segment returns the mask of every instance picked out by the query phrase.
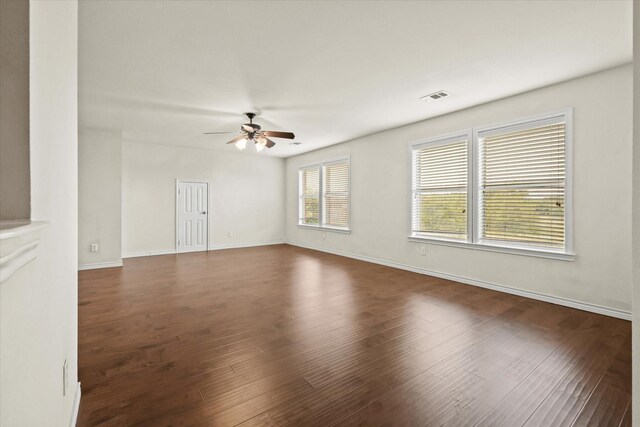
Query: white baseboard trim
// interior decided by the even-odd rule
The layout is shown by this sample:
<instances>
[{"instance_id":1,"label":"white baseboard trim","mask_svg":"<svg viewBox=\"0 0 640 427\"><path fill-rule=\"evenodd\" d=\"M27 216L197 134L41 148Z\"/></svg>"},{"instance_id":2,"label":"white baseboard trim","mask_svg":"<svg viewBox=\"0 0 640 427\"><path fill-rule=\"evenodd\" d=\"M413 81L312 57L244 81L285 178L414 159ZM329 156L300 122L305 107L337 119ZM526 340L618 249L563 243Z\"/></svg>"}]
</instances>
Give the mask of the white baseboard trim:
<instances>
[{"instance_id":1,"label":"white baseboard trim","mask_svg":"<svg viewBox=\"0 0 640 427\"><path fill-rule=\"evenodd\" d=\"M123 263L121 259L120 261L104 262L87 264L83 264L78 266L78 271L96 269L106 268L121 267L123 266Z\"/></svg>"},{"instance_id":2,"label":"white baseboard trim","mask_svg":"<svg viewBox=\"0 0 640 427\"><path fill-rule=\"evenodd\" d=\"M137 252L132 252L123 254L122 257L123 259L130 258L143 257L152 256L165 255L174 254L176 253L175 249L170 249L172 250L157 250Z\"/></svg>"},{"instance_id":3,"label":"white baseboard trim","mask_svg":"<svg viewBox=\"0 0 640 427\"><path fill-rule=\"evenodd\" d=\"M220 244L215 245L210 245L209 248L210 251L229 249L245 248L252 247L267 246L272 245L283 244L286 242L283 240L278 240L276 241L260 242L241 244L228 244L224 245Z\"/></svg>"},{"instance_id":4,"label":"white baseboard trim","mask_svg":"<svg viewBox=\"0 0 640 427\"><path fill-rule=\"evenodd\" d=\"M289 241L288 244L299 247L346 257L372 263L413 272L475 286L555 304L604 315L630 321L633 318L631 312L579 301L523 290L479 280L439 272L427 269L394 262L372 257L360 255L348 252L338 251Z\"/></svg>"},{"instance_id":5,"label":"white baseboard trim","mask_svg":"<svg viewBox=\"0 0 640 427\"><path fill-rule=\"evenodd\" d=\"M70 423L70 427L74 427L76 426L78 417L80 404L81 394L81 384L79 381L77 384L76 394L75 392L74 402L71 415Z\"/></svg>"},{"instance_id":6,"label":"white baseboard trim","mask_svg":"<svg viewBox=\"0 0 640 427\"><path fill-rule=\"evenodd\" d=\"M209 246L208 250L212 251L228 249L244 248L272 245L282 244L287 243L283 240L277 240L275 241L260 242L256 242L237 244L213 244ZM177 253L175 249L169 250L160 250L126 253L122 255L123 259L130 258L152 256L172 254L176 254Z\"/></svg>"}]
</instances>

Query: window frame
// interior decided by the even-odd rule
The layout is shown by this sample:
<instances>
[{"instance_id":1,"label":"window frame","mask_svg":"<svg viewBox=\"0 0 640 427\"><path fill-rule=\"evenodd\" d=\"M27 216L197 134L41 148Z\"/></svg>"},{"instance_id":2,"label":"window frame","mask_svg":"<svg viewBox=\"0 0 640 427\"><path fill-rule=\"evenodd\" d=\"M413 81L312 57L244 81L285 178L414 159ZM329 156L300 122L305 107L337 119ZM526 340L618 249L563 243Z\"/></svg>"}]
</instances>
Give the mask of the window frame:
<instances>
[{"instance_id":1,"label":"window frame","mask_svg":"<svg viewBox=\"0 0 640 427\"><path fill-rule=\"evenodd\" d=\"M321 165L317 164L311 164L306 166L298 168L298 224L307 227L316 228L321 225L322 215L321 208L322 210L322 190L321 186L322 182L322 169ZM317 196L318 200L318 225L311 224L307 224L302 222L303 212L303 205L302 201L310 197L309 196L302 194L302 172L309 169L313 169L318 168L318 192Z\"/></svg>"},{"instance_id":2,"label":"window frame","mask_svg":"<svg viewBox=\"0 0 640 427\"><path fill-rule=\"evenodd\" d=\"M344 155L325 159L321 161L302 165L298 167L298 216L297 227L304 228L350 234L351 230L352 205L351 202L351 155ZM348 212L347 227L337 227L324 224L325 218L324 212L325 204L324 200L326 196L325 181L325 167L329 165L344 162L348 163L348 189L347 200ZM319 167L319 220L318 225L307 224L301 223L301 202L303 198L301 184L300 175L301 171L314 167Z\"/></svg>"},{"instance_id":3,"label":"window frame","mask_svg":"<svg viewBox=\"0 0 640 427\"><path fill-rule=\"evenodd\" d=\"M564 109L543 114L479 127L431 138L413 141L409 143L409 173L410 177L408 239L412 242L419 242L481 250L556 259L566 261L571 261L575 260L573 238L573 108L569 107ZM541 122L550 121L564 119L565 127L565 203L564 220L565 240L564 248L555 248L511 242L502 242L480 239L481 214L482 210L481 202L482 198L480 160L480 146L479 135L491 132L499 133L503 132L536 127ZM464 135L469 135L467 198L467 240L459 239L448 239L422 235L412 232L413 211L412 207L414 188L414 152L416 148L428 144L437 144Z\"/></svg>"},{"instance_id":4,"label":"window frame","mask_svg":"<svg viewBox=\"0 0 640 427\"><path fill-rule=\"evenodd\" d=\"M464 131L448 134L433 138L428 138L414 141L410 144L409 151L409 158L410 165L409 169L410 177L409 216L408 231L410 237L418 239L445 241L455 243L465 242L470 244L472 236L470 230L473 218L471 210L472 208L471 191L472 177L472 161L470 153L472 141L472 128ZM467 239L459 239L433 236L424 233L414 232L412 228L413 220L413 210L414 194L416 191L415 174L414 167L415 153L422 148L442 146L460 142L461 139L467 139L467 183L466 187L467 193Z\"/></svg>"}]
</instances>

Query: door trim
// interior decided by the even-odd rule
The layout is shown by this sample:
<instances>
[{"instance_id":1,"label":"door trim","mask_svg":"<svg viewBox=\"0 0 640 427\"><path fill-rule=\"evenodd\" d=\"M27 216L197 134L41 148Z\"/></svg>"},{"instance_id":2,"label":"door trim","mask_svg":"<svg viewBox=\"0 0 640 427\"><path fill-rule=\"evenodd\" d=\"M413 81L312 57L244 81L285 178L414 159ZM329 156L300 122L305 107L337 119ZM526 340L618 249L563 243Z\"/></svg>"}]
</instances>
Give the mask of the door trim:
<instances>
[{"instance_id":1,"label":"door trim","mask_svg":"<svg viewBox=\"0 0 640 427\"><path fill-rule=\"evenodd\" d=\"M181 252L178 245L179 235L179 187L181 183L195 183L206 184L207 188L207 224L206 247L205 252L209 252L209 237L211 233L210 215L211 211L211 185L209 180L187 179L175 179L175 234L174 245L176 253L189 253L187 252ZM196 251L200 253L204 251Z\"/></svg>"}]
</instances>

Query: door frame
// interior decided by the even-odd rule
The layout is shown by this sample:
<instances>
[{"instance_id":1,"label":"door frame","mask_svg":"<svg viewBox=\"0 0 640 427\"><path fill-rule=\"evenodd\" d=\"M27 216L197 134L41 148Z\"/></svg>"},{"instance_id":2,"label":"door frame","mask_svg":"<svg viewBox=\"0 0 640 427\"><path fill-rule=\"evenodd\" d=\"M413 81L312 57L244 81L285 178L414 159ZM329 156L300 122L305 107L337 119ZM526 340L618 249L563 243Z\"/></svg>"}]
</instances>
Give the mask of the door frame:
<instances>
[{"instance_id":1,"label":"door frame","mask_svg":"<svg viewBox=\"0 0 640 427\"><path fill-rule=\"evenodd\" d=\"M177 178L175 181L175 235L174 244L176 253L189 253L187 252L181 252L178 244L179 236L179 188L181 183L193 183L206 184L207 188L207 207L206 205L207 213L207 222L206 245L205 253L210 250L209 243L209 238L211 231L210 215L211 211L211 185L209 180L193 179L183 179ZM194 251L198 253L203 251Z\"/></svg>"}]
</instances>

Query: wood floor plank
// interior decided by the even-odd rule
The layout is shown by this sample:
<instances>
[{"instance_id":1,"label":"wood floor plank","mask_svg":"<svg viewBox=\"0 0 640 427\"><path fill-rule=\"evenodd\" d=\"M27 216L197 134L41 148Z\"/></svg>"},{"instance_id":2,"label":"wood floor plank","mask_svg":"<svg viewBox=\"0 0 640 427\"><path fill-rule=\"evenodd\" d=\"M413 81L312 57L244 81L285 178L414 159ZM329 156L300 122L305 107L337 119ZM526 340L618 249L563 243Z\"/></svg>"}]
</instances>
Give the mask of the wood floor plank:
<instances>
[{"instance_id":1,"label":"wood floor plank","mask_svg":"<svg viewBox=\"0 0 640 427\"><path fill-rule=\"evenodd\" d=\"M627 339L606 371L590 396L573 424L575 426L586 426L590 425L607 426L618 426L631 402L631 340Z\"/></svg>"},{"instance_id":2,"label":"wood floor plank","mask_svg":"<svg viewBox=\"0 0 640 427\"><path fill-rule=\"evenodd\" d=\"M623 418L619 425L619 427L631 427L632 425L631 406L632 402L630 401L627 405Z\"/></svg>"},{"instance_id":3,"label":"wood floor plank","mask_svg":"<svg viewBox=\"0 0 640 427\"><path fill-rule=\"evenodd\" d=\"M517 381L506 376L496 375L490 380L479 377L459 388L450 389L449 393L455 396L455 402L437 417L425 416L418 419L419 425L432 426L453 426L457 427L466 426L472 426L496 405L517 385ZM467 371L461 371L465 376ZM435 392L441 392L436 389Z\"/></svg>"},{"instance_id":4,"label":"wood floor plank","mask_svg":"<svg viewBox=\"0 0 640 427\"><path fill-rule=\"evenodd\" d=\"M79 375L83 390L78 425L82 426L341 425L454 425L513 426L524 425L630 425L630 323L585 312L386 267L286 245L128 259L123 267L79 272Z\"/></svg>"},{"instance_id":5,"label":"wood floor plank","mask_svg":"<svg viewBox=\"0 0 640 427\"><path fill-rule=\"evenodd\" d=\"M504 384L499 380L490 382L465 370L461 370L411 404L406 412L406 419L399 420L399 425L425 426L449 422L450 417L455 419L458 411L463 409L475 399L483 399L484 395L493 391L499 393L506 392L503 388ZM511 381L507 386L508 390L514 386Z\"/></svg>"},{"instance_id":6,"label":"wood floor plank","mask_svg":"<svg viewBox=\"0 0 640 427\"><path fill-rule=\"evenodd\" d=\"M525 378L519 383L517 387L500 402L483 418L478 422L479 426L509 427L515 425L523 425L566 374L576 363L579 358L594 345L597 337L590 334L568 335L558 347Z\"/></svg>"},{"instance_id":7,"label":"wood floor plank","mask_svg":"<svg viewBox=\"0 0 640 427\"><path fill-rule=\"evenodd\" d=\"M342 419L336 420L331 424L349 426L382 425L401 425L412 418L411 410L414 403L432 390L446 384L447 380L426 370L392 389L363 406ZM441 400L445 406L453 405L453 399L449 396L434 396L434 400Z\"/></svg>"},{"instance_id":8,"label":"wood floor plank","mask_svg":"<svg viewBox=\"0 0 640 427\"><path fill-rule=\"evenodd\" d=\"M598 338L593 346L577 361L540 405L525 424L527 426L553 425L558 426L570 426L579 414L587 400L612 361L623 342L623 337L605 335Z\"/></svg>"}]
</instances>

